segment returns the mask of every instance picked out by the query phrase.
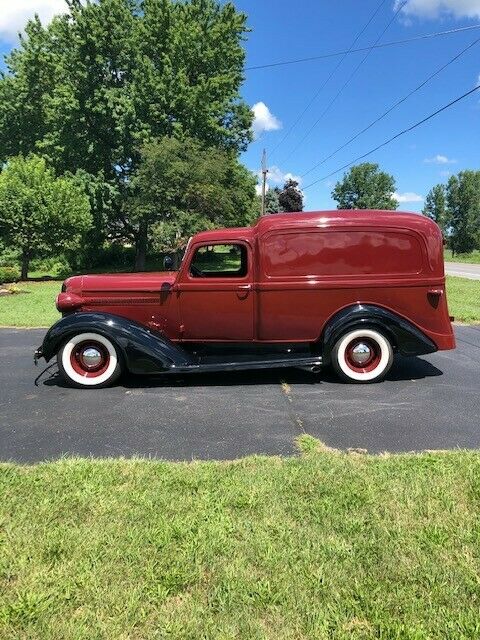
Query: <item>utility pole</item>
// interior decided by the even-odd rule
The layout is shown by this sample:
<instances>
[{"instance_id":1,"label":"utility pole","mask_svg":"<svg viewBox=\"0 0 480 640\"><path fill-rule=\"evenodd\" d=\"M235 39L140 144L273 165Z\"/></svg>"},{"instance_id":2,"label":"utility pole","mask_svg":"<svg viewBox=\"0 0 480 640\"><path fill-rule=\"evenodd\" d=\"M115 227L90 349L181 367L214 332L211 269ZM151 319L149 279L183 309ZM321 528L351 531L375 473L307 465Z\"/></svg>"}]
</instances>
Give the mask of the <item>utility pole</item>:
<instances>
[{"instance_id":1,"label":"utility pole","mask_svg":"<svg viewBox=\"0 0 480 640\"><path fill-rule=\"evenodd\" d=\"M267 175L268 171L267 166L266 151L267 150L263 149L262 160L262 186L261 209L261 215L264 216L266 212L265 210L266 186Z\"/></svg>"}]
</instances>

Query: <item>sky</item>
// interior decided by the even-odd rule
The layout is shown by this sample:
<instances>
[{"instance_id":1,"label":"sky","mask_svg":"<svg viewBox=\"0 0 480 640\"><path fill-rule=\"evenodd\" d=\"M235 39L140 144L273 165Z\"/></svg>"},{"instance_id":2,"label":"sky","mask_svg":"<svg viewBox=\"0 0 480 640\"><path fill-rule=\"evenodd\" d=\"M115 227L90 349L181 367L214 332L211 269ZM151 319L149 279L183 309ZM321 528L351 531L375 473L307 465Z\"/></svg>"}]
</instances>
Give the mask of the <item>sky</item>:
<instances>
[{"instance_id":1,"label":"sky","mask_svg":"<svg viewBox=\"0 0 480 640\"><path fill-rule=\"evenodd\" d=\"M245 42L247 71L241 95L254 111L254 141L242 156L242 161L254 172L259 172L262 150L266 148L269 187L281 185L287 177L298 179L304 193L306 210L334 209L330 191L344 172L337 170L471 89L480 83L480 41L379 122L331 157L336 150L480 37L480 29L368 51L369 45L408 39L425 34L480 24L480 0L303 0L234 0L236 7L247 14L250 31ZM421 211L427 193L433 185L464 169L478 169L480 149L480 90L430 121L363 159L375 163L395 177L400 210ZM37 12L44 22L65 8L64 0L0 0L0 54L8 52L13 46L27 18ZM368 48L362 52L264 69L248 69L255 66L328 54L350 49Z\"/></svg>"}]
</instances>

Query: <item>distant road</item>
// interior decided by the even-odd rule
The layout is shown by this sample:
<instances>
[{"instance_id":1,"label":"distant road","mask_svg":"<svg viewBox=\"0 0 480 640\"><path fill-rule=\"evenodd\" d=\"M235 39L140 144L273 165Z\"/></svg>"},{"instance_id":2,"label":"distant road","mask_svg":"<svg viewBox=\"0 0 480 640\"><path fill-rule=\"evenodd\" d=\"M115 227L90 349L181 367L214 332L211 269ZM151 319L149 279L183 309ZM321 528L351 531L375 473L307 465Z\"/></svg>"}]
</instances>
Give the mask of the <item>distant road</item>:
<instances>
[{"instance_id":1,"label":"distant road","mask_svg":"<svg viewBox=\"0 0 480 640\"><path fill-rule=\"evenodd\" d=\"M463 277L476 280L480 280L480 264L472 264L449 262L445 262L445 270L447 274L457 276Z\"/></svg>"}]
</instances>

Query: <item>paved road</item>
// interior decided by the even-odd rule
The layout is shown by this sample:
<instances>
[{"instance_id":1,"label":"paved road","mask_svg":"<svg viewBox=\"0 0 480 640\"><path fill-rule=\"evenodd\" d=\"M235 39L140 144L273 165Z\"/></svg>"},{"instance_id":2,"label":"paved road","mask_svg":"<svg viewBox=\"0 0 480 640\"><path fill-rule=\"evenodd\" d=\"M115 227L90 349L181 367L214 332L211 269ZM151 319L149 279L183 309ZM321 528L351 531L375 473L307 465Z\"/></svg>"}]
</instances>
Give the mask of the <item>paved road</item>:
<instances>
[{"instance_id":1,"label":"paved road","mask_svg":"<svg viewBox=\"0 0 480 640\"><path fill-rule=\"evenodd\" d=\"M480 264L468 264L462 263L446 262L445 267L446 273L450 275L454 275L476 280L480 280Z\"/></svg>"},{"instance_id":2,"label":"paved road","mask_svg":"<svg viewBox=\"0 0 480 640\"><path fill-rule=\"evenodd\" d=\"M41 341L44 331L0 330L0 459L31 462L65 455L124 456L140 455L173 459L211 458L228 459L250 454L293 454L293 439L304 431L318 437L331 446L340 448L361 447L373 452L474 447L480 447L480 327L457 327L458 350L414 359L398 359L387 380L380 384L363 386L339 384L327 371L319 376L297 370L200 375L171 378L127 378L116 388L93 391L65 388L56 373L56 365L46 372L35 387L34 378L43 370L32 367L32 351Z\"/></svg>"}]
</instances>

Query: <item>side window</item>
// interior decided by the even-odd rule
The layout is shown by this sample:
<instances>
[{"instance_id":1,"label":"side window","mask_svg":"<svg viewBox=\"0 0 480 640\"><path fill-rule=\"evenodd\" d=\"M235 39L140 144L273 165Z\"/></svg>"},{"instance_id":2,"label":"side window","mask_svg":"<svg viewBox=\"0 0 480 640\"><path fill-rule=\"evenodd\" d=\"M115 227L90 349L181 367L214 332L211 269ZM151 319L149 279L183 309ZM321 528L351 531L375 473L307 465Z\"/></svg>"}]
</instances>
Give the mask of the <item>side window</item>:
<instances>
[{"instance_id":1,"label":"side window","mask_svg":"<svg viewBox=\"0 0 480 640\"><path fill-rule=\"evenodd\" d=\"M247 276L248 266L248 259L246 246L239 244L216 244L199 247L196 251L191 262L189 271L191 277L198 278L243 277Z\"/></svg>"}]
</instances>

